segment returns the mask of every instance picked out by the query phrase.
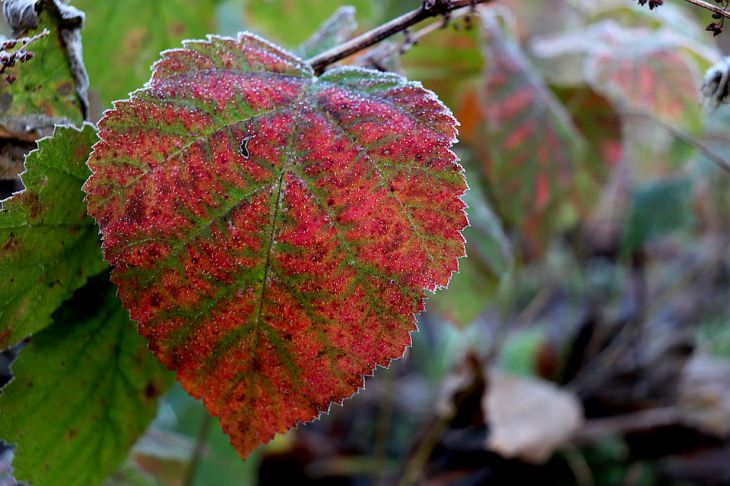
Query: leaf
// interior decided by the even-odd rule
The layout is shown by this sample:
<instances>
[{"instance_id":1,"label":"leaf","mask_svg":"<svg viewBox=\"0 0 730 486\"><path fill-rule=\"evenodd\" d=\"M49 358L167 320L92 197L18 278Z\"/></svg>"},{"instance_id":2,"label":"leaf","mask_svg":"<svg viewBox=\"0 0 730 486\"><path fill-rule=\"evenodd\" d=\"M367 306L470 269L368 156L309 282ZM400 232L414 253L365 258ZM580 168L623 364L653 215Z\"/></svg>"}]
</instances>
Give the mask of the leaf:
<instances>
[{"instance_id":1,"label":"leaf","mask_svg":"<svg viewBox=\"0 0 730 486\"><path fill-rule=\"evenodd\" d=\"M611 20L604 20L580 30L535 39L534 50L537 55L547 60L546 65L551 66L558 75L552 77L565 83L564 71L575 71L577 65L582 72L568 76L573 83L587 81L594 90L610 99L621 112L634 111L650 114L669 122L679 123L693 130L698 130L701 124L700 81L695 61L703 65L716 56L713 49L698 50L691 39L673 32L626 28Z\"/></svg>"},{"instance_id":2,"label":"leaf","mask_svg":"<svg viewBox=\"0 0 730 486\"><path fill-rule=\"evenodd\" d=\"M31 49L34 55L31 62L17 64L12 73L18 78L12 85L0 78L0 128L6 137L11 136L28 140L27 132L33 132L40 128L50 131L54 124L66 119L77 125L83 122L87 107L86 92L88 81L83 65L75 49L80 47L79 31L83 16L78 10L56 1L40 3L24 0L15 0L12 5L8 2L4 5L6 14L10 14L23 3L31 5L32 15L18 19L15 26L21 35L32 36L48 30L50 34L33 42Z\"/></svg>"},{"instance_id":3,"label":"leaf","mask_svg":"<svg viewBox=\"0 0 730 486\"><path fill-rule=\"evenodd\" d=\"M378 8L372 0L309 0L305 2L286 0L247 0L245 12L246 25L251 29L288 47L294 47L301 44L325 22L331 16L334 9L344 6L354 6L364 24L377 13Z\"/></svg>"},{"instance_id":4,"label":"leaf","mask_svg":"<svg viewBox=\"0 0 730 486\"><path fill-rule=\"evenodd\" d=\"M177 371L179 382L217 417L241 455L297 423L313 419L334 401L341 401L362 386L362 375L402 355L416 326L413 314L423 309L424 288L432 291L446 285L464 251L465 204L458 198L466 188L462 170L450 148L455 139L455 120L433 94L397 75L352 68L336 68L317 79L308 64L253 35L241 34L238 39L217 37L184 43L184 48L163 53L147 86L106 114L100 123L100 139L89 162L93 174L85 186L90 214L100 223L106 259L115 266L112 280L120 286L120 296L163 364Z\"/></svg>"},{"instance_id":5,"label":"leaf","mask_svg":"<svg viewBox=\"0 0 730 486\"><path fill-rule=\"evenodd\" d=\"M409 77L420 80L430 89L436 92L443 101L450 107L455 108L459 97L468 85L479 78L484 68L484 61L480 48L479 32L477 28L465 30L440 29L430 33L419 40L417 46L409 50L402 57L403 64Z\"/></svg>"},{"instance_id":6,"label":"leaf","mask_svg":"<svg viewBox=\"0 0 730 486\"><path fill-rule=\"evenodd\" d=\"M488 448L507 458L517 457L525 461L540 464L545 462L555 450L567 442L583 423L583 411L579 400L573 393L562 390L549 382L543 380L517 377L492 369L489 373L488 381L489 387L483 398L482 406L489 425Z\"/></svg>"},{"instance_id":7,"label":"leaf","mask_svg":"<svg viewBox=\"0 0 730 486\"><path fill-rule=\"evenodd\" d=\"M99 91L102 106L106 107L114 100L123 99L149 77L148 67L161 51L177 45L182 39L201 36L214 29L216 0L126 0L122 2L114 0L74 0L73 4L86 12L85 38L91 41L84 44L84 53L93 87Z\"/></svg>"},{"instance_id":8,"label":"leaf","mask_svg":"<svg viewBox=\"0 0 730 486\"><path fill-rule=\"evenodd\" d=\"M69 484L78 485L98 485L119 467L127 456L129 449L155 416L158 395L171 383L171 375L161 367L147 350L144 340L138 336L124 309L120 306L113 287L104 274L91 281L54 315L54 324L34 336L32 342L23 348L17 361L13 366L14 379L0 394L0 437L8 443L17 444L13 465L16 478L36 486Z\"/></svg>"},{"instance_id":9,"label":"leaf","mask_svg":"<svg viewBox=\"0 0 730 486\"><path fill-rule=\"evenodd\" d=\"M614 101L620 109L648 113L672 122L699 129L701 115L699 94L700 90L699 75L693 71L685 57L677 50L651 47L636 48L636 43L632 43L633 48L629 49L628 45L607 47L588 59L586 67L589 81L597 91L601 92Z\"/></svg>"},{"instance_id":10,"label":"leaf","mask_svg":"<svg viewBox=\"0 0 730 486\"><path fill-rule=\"evenodd\" d=\"M339 45L349 39L353 34L357 28L357 23L355 19L356 10L352 7L348 6L338 8L333 15L322 24L318 30L303 44L295 51L298 56L304 59L313 57Z\"/></svg>"},{"instance_id":11,"label":"leaf","mask_svg":"<svg viewBox=\"0 0 730 486\"><path fill-rule=\"evenodd\" d=\"M672 179L656 180L652 183L640 186L634 190L630 213L625 228L623 247L626 252L630 254L640 249L647 243L657 238L690 227L694 220L692 205L692 198L693 194L692 181L686 177Z\"/></svg>"},{"instance_id":12,"label":"leaf","mask_svg":"<svg viewBox=\"0 0 730 486\"><path fill-rule=\"evenodd\" d=\"M496 209L507 225L518 229L531 253L539 252L547 239L587 209L593 181L581 176L582 165L592 163L584 159L585 142L565 109L529 62L517 43L502 30L493 14L486 10L481 16L489 65L486 72L483 88L483 110L487 123L488 136L485 145L489 155L484 167L491 187Z\"/></svg>"},{"instance_id":13,"label":"leaf","mask_svg":"<svg viewBox=\"0 0 730 486\"><path fill-rule=\"evenodd\" d=\"M51 324L51 313L90 277L102 271L106 266L101 254L97 228L92 219L87 216L81 188L89 173L85 163L96 137L94 126L87 124L80 130L69 127L57 127L53 137L40 140L37 149L29 154L26 160L26 170L21 177L27 189L3 201L0 213L0 267L3 271L3 277L0 281L0 349L15 343Z\"/></svg>"},{"instance_id":14,"label":"leaf","mask_svg":"<svg viewBox=\"0 0 730 486\"><path fill-rule=\"evenodd\" d=\"M467 169L469 190L464 196L470 225L463 233L467 243L468 259L461 260L459 266L459 277L450 284L449 288L431 298L429 307L456 324L464 326L471 323L492 301L501 284L505 283L514 267L515 260L511 244L498 217L491 208L483 183L477 175L478 171L474 155L462 149L459 153Z\"/></svg>"}]
</instances>

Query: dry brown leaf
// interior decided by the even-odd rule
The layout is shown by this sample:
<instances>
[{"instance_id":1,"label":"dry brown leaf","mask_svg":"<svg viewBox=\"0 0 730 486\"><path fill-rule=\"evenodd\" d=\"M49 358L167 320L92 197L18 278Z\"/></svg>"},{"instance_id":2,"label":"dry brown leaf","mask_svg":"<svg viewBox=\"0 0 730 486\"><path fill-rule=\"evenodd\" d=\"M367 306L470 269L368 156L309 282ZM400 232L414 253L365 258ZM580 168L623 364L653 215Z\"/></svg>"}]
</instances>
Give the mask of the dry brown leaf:
<instances>
[{"instance_id":1,"label":"dry brown leaf","mask_svg":"<svg viewBox=\"0 0 730 486\"><path fill-rule=\"evenodd\" d=\"M580 403L574 395L544 380L512 376L496 370L489 370L488 391L483 398L482 406L490 428L487 444L487 448L507 458L519 458L530 463L544 463L556 449L568 441L583 422L583 411Z\"/></svg>"}]
</instances>

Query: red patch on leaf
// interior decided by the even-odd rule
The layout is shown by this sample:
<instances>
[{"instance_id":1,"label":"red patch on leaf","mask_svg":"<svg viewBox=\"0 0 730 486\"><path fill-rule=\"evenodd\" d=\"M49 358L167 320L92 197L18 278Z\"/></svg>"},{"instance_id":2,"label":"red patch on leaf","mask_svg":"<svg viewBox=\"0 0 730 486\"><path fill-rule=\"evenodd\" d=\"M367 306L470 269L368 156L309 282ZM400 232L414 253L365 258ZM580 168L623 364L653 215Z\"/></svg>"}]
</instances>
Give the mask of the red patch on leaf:
<instances>
[{"instance_id":1,"label":"red patch on leaf","mask_svg":"<svg viewBox=\"0 0 730 486\"><path fill-rule=\"evenodd\" d=\"M352 68L337 68L316 79L307 63L254 36L243 33L237 40L217 37L185 43L184 48L163 53L149 84L105 114L89 165L93 174L85 186L90 214L100 223L106 258L115 265L113 276L122 300L160 360L177 373L179 382L217 417L242 456L299 422L309 421L363 386L363 376L401 356L415 327L414 314L422 310L425 291L446 286L465 248L460 231L468 224L460 196L467 187L451 147L456 135L454 118L433 94L399 76Z\"/></svg>"}]
</instances>

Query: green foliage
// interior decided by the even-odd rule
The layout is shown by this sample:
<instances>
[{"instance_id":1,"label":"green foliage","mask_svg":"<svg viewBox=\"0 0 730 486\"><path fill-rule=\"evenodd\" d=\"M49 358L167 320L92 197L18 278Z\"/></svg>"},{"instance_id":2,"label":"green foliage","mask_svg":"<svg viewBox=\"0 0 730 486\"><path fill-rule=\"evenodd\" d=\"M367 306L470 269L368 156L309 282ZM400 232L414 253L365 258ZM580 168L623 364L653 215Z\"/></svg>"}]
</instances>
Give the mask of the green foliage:
<instances>
[{"instance_id":1,"label":"green foliage","mask_svg":"<svg viewBox=\"0 0 730 486\"><path fill-rule=\"evenodd\" d=\"M34 55L33 59L24 63L19 63L10 71L17 76L17 80L10 84L0 77L0 124L13 125L15 120L30 116L39 116L50 117L59 121L64 118L77 125L83 122L83 104L77 91L77 82L73 72L59 25L61 21L51 8L46 8L40 13L37 27L22 34L29 37L48 30L49 34L33 42L28 48Z\"/></svg>"},{"instance_id":2,"label":"green foliage","mask_svg":"<svg viewBox=\"0 0 730 486\"><path fill-rule=\"evenodd\" d=\"M324 52L346 41L354 33L357 28L357 23L355 19L356 11L354 8L348 6L339 8L330 18L326 20L310 38L295 51L298 56L304 59L308 59Z\"/></svg>"},{"instance_id":3,"label":"green foliage","mask_svg":"<svg viewBox=\"0 0 730 486\"><path fill-rule=\"evenodd\" d=\"M27 189L5 200L0 215L0 267L6 276L0 280L0 346L4 347L16 343L50 324L52 314L64 300L85 283L87 278L100 272L107 267L101 255L98 231L92 219L87 216L81 186L90 173L85 163L96 138L96 129L87 123L81 130L68 127L57 127L53 137L40 140L37 149L29 154L26 160L26 170L21 178Z\"/></svg>"},{"instance_id":4,"label":"green foliage","mask_svg":"<svg viewBox=\"0 0 730 486\"><path fill-rule=\"evenodd\" d=\"M135 327L115 296L115 289L104 275L91 281L54 314L54 323L35 336L30 344L23 348L13 370L15 377L0 395L0 435L6 442L17 445L13 463L16 479L30 482L35 486L56 485L97 486L118 467L126 457L130 448L155 415L158 397L170 385L171 377L148 351L143 338L137 335Z\"/></svg>"},{"instance_id":5,"label":"green foliage","mask_svg":"<svg viewBox=\"0 0 730 486\"><path fill-rule=\"evenodd\" d=\"M653 182L636 188L633 195L630 212L625 231L624 250L630 253L637 251L656 238L687 228L691 225L694 220L691 207L692 199L692 181L684 177Z\"/></svg>"},{"instance_id":6,"label":"green foliage","mask_svg":"<svg viewBox=\"0 0 730 486\"><path fill-rule=\"evenodd\" d=\"M289 48L293 48L301 44L327 20L338 7L345 6L351 6L356 9L358 21L364 26L369 26L377 13L379 3L368 0L311 0L306 2L286 0L245 0L245 18L247 27L256 32Z\"/></svg>"},{"instance_id":7,"label":"green foliage","mask_svg":"<svg viewBox=\"0 0 730 486\"><path fill-rule=\"evenodd\" d=\"M84 55L93 91L98 91L103 110L110 106L111 101L126 98L129 92L140 87L149 77L149 67L162 50L177 47L182 39L201 37L214 29L216 0L108 0L74 0L73 4L86 13L86 26L84 30Z\"/></svg>"}]
</instances>

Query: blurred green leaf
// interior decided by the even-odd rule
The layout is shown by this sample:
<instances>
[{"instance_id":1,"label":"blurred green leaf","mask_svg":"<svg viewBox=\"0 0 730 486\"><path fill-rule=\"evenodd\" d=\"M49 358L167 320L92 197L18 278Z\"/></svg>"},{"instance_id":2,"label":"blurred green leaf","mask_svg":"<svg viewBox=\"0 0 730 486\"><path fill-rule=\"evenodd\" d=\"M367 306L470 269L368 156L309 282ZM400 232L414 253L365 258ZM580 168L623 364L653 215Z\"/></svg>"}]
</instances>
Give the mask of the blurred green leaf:
<instances>
[{"instance_id":1,"label":"blurred green leaf","mask_svg":"<svg viewBox=\"0 0 730 486\"><path fill-rule=\"evenodd\" d=\"M13 466L17 480L32 482L33 486L84 485L96 486L117 469L127 456L129 449L155 416L158 396L170 385L172 374L163 369L150 352L115 295L116 290L105 275L96 278L83 288L54 315L54 324L36 335L31 343L23 348L13 370L15 377L0 395L0 438L11 444L17 444Z\"/></svg>"},{"instance_id":2,"label":"blurred green leaf","mask_svg":"<svg viewBox=\"0 0 730 486\"><path fill-rule=\"evenodd\" d=\"M336 10L334 14L322 24L319 28L306 42L296 49L295 53L303 59L308 59L324 52L348 40L353 34L357 28L357 23L355 19L356 11L353 7L345 6Z\"/></svg>"},{"instance_id":3,"label":"blurred green leaf","mask_svg":"<svg viewBox=\"0 0 730 486\"><path fill-rule=\"evenodd\" d=\"M470 82L480 77L483 71L484 61L481 49L478 29L475 24L468 30L464 30L463 23L459 23L461 27L458 31L451 27L434 31L424 37L402 57L403 65L408 76L413 79L418 79L428 88L436 92L443 101L451 108L456 110L458 100Z\"/></svg>"},{"instance_id":4,"label":"blurred green leaf","mask_svg":"<svg viewBox=\"0 0 730 486\"><path fill-rule=\"evenodd\" d=\"M514 257L511 244L503 229L500 221L491 208L482 181L477 177L478 171L468 169L475 164L474 155L461 150L460 154L466 167L467 180L470 188L463 197L468 206L467 210L470 225L463 233L467 243L467 258L459 260L459 274L453 278L448 288L441 291L430 299L430 308L456 324L463 325L471 323L493 300L497 290L513 269Z\"/></svg>"},{"instance_id":5,"label":"blurred green leaf","mask_svg":"<svg viewBox=\"0 0 730 486\"><path fill-rule=\"evenodd\" d=\"M665 235L688 227L693 223L692 200L692 180L686 177L672 179L660 180L637 187L634 191L629 218L626 226L623 247L626 252L630 253L639 249L652 240Z\"/></svg>"},{"instance_id":6,"label":"blurred green leaf","mask_svg":"<svg viewBox=\"0 0 730 486\"><path fill-rule=\"evenodd\" d=\"M12 73L18 78L12 85L5 81L4 76L0 76L0 124L8 128L18 124L31 125L38 122L25 122L29 116L43 116L59 122L66 119L77 125L84 121L84 104L77 91L78 86L67 54L66 43L62 37L62 29L58 26L62 21L56 11L51 6L40 11L37 27L21 34L30 37L40 33L47 29L50 33L29 45L28 50L33 53L33 58L25 63L17 63L13 69L9 69L6 73ZM52 128L52 121L44 123ZM32 127L21 127L26 130Z\"/></svg>"},{"instance_id":7,"label":"blurred green leaf","mask_svg":"<svg viewBox=\"0 0 730 486\"><path fill-rule=\"evenodd\" d=\"M223 433L217 420L213 419L208 425L210 429L207 433L204 452L192 483L197 486L237 484L249 486L255 486L259 460L261 451L255 451L244 462L230 444L229 438ZM163 399L164 403L174 411L174 417L173 421L158 418L158 425L178 433L194 438L199 436L201 427L207 414L201 402L194 399L183 390L179 385L175 385Z\"/></svg>"},{"instance_id":8,"label":"blurred green leaf","mask_svg":"<svg viewBox=\"0 0 730 486\"><path fill-rule=\"evenodd\" d=\"M149 78L151 65L162 50L177 47L182 39L199 38L215 30L215 0L73 0L73 4L86 13L84 55L90 78L91 88L99 93L101 108L110 108L111 101L128 98L128 93L142 86Z\"/></svg>"},{"instance_id":9,"label":"blurred green leaf","mask_svg":"<svg viewBox=\"0 0 730 486\"><path fill-rule=\"evenodd\" d=\"M51 324L51 314L89 278L105 269L106 265L102 258L98 230L93 220L87 216L81 187L90 173L85 162L97 137L95 128L87 123L81 130L68 127L58 127L52 138L41 139L36 150L27 156L22 180L27 189L3 201L0 215L0 265L5 275L0 281L0 348L5 348Z\"/></svg>"},{"instance_id":10,"label":"blurred green leaf","mask_svg":"<svg viewBox=\"0 0 730 486\"><path fill-rule=\"evenodd\" d=\"M359 23L366 27L371 25L378 12L378 4L370 0L311 0L307 1L279 0L245 0L245 18L247 27L267 38L277 42L288 48L293 48L305 42L339 7L350 5L356 9Z\"/></svg>"}]
</instances>

